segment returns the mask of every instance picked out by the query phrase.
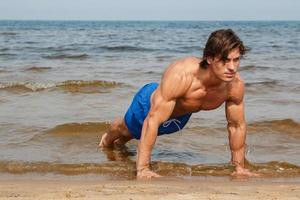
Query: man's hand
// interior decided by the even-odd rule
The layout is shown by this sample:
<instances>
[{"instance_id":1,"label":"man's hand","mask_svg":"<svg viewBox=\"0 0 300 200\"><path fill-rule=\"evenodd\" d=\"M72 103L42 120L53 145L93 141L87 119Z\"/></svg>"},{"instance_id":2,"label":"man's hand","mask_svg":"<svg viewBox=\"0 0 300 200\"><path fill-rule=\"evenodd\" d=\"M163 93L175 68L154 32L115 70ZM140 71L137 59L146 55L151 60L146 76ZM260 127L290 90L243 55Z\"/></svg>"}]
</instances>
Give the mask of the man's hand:
<instances>
[{"instance_id":1,"label":"man's hand","mask_svg":"<svg viewBox=\"0 0 300 200\"><path fill-rule=\"evenodd\" d=\"M143 180L147 179L156 178L163 177L158 174L152 171L148 168L144 168L146 169L138 170L137 175L137 179Z\"/></svg>"},{"instance_id":2,"label":"man's hand","mask_svg":"<svg viewBox=\"0 0 300 200\"><path fill-rule=\"evenodd\" d=\"M235 176L239 176L254 177L261 177L261 175L257 173L251 172L247 169L244 168L240 166L237 166L236 169L237 170L230 175Z\"/></svg>"}]
</instances>

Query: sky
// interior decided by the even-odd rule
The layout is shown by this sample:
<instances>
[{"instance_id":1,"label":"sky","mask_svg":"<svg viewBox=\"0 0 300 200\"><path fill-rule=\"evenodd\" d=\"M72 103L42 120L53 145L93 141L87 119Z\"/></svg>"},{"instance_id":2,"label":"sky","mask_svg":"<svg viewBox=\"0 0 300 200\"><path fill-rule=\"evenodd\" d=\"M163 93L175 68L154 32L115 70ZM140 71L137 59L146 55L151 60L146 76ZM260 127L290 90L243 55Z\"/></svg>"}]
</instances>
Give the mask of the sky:
<instances>
[{"instance_id":1,"label":"sky","mask_svg":"<svg viewBox=\"0 0 300 200\"><path fill-rule=\"evenodd\" d=\"M10 19L31 20L300 20L300 0L0 0L0 20Z\"/></svg>"}]
</instances>

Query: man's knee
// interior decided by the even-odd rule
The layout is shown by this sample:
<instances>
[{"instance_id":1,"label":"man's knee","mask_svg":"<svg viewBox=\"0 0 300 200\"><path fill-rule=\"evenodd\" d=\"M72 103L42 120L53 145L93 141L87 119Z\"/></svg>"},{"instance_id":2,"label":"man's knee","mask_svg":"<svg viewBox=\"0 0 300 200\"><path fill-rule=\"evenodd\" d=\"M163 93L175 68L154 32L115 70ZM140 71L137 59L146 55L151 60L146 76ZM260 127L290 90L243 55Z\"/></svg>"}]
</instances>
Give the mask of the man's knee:
<instances>
[{"instance_id":1,"label":"man's knee","mask_svg":"<svg viewBox=\"0 0 300 200\"><path fill-rule=\"evenodd\" d=\"M120 118L116 118L110 125L110 129L115 131L124 132L128 131L128 129L125 123L124 119Z\"/></svg>"},{"instance_id":2,"label":"man's knee","mask_svg":"<svg viewBox=\"0 0 300 200\"><path fill-rule=\"evenodd\" d=\"M121 131L122 129L122 121L118 118L116 118L110 125L109 130L112 131Z\"/></svg>"}]
</instances>

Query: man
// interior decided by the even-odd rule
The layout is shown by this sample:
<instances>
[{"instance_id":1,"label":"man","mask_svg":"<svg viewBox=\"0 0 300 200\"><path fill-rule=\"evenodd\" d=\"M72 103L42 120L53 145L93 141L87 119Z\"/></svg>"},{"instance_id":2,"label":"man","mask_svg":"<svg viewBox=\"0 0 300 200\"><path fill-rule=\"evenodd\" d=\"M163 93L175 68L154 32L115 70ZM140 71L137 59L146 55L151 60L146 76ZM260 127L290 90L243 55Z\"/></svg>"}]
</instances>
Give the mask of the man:
<instances>
[{"instance_id":1,"label":"man","mask_svg":"<svg viewBox=\"0 0 300 200\"><path fill-rule=\"evenodd\" d=\"M241 57L246 53L247 49L237 35L230 29L216 31L211 34L207 42L204 50L202 59L191 57L179 60L173 63L167 68L162 77L160 84L152 83L145 85L135 96L130 107L125 115L124 119L116 119L110 126L108 132L103 135L101 140L99 146L104 147L111 147L114 145L121 145L134 138L139 140L137 162L136 161L137 173L137 178L148 178L157 177L161 176L150 170L150 160L152 150L158 135L169 134L181 130L185 125L189 119L192 113L202 110L211 110L217 108L226 102L226 116L228 123L229 143L231 151L231 162L236 169L233 175L254 176L258 176L244 168L245 154L246 123L244 116L244 83L237 71L239 67Z\"/></svg>"}]
</instances>

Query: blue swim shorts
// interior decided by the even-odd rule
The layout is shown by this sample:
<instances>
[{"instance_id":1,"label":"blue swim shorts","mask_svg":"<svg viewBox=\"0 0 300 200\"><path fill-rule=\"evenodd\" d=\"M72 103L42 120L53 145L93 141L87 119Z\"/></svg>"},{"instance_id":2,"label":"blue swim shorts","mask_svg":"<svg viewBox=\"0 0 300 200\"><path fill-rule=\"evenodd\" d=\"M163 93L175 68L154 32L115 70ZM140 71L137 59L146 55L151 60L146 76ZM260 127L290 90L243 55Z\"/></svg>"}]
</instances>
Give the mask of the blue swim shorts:
<instances>
[{"instance_id":1,"label":"blue swim shorts","mask_svg":"<svg viewBox=\"0 0 300 200\"><path fill-rule=\"evenodd\" d=\"M142 130L143 123L148 114L148 113L150 109L150 99L151 95L158 86L158 83L151 83L147 84L138 91L135 95L132 102L125 115L124 119L127 126L132 136L136 139L140 139ZM171 118L160 125L158 131L158 135L161 135L173 133L179 131L185 126L192 114L190 113L174 118L171 119Z\"/></svg>"}]
</instances>

